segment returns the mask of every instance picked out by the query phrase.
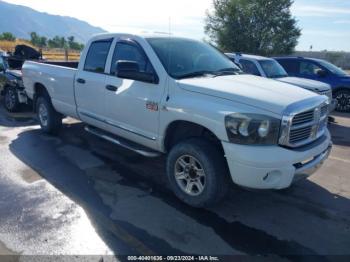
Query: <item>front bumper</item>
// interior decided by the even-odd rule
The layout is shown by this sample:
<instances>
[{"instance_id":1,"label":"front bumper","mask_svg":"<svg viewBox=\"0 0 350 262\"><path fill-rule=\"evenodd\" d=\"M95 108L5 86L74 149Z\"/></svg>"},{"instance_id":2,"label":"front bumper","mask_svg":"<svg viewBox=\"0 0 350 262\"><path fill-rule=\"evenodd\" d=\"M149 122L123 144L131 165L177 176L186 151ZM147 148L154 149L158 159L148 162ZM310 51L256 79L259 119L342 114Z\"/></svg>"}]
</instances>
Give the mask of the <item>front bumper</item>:
<instances>
[{"instance_id":1,"label":"front bumper","mask_svg":"<svg viewBox=\"0 0 350 262\"><path fill-rule=\"evenodd\" d=\"M252 146L240 145L223 142L224 150L232 179L237 185L255 189L282 189L287 188L296 180L312 175L320 168L331 152L332 144L329 132L327 131L326 135L314 144L301 149L292 150L278 146Z\"/></svg>"}]
</instances>

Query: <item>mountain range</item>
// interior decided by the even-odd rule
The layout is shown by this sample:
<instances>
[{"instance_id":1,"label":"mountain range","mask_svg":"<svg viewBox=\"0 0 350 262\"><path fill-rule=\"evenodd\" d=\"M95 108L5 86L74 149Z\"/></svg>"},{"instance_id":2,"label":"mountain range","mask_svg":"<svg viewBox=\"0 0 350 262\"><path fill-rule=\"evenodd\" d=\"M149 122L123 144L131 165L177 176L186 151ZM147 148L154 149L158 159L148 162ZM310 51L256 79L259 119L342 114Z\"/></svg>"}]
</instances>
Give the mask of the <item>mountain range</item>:
<instances>
[{"instance_id":1,"label":"mountain range","mask_svg":"<svg viewBox=\"0 0 350 262\"><path fill-rule=\"evenodd\" d=\"M75 18L65 16L53 15L46 13L40 12L28 7L18 5L10 4L6 2L0 1L0 33L5 32L10 32L18 38L29 39L30 32L35 32L40 35L52 38L57 35L67 37L73 35L78 42L84 43L94 34L105 32L102 28L93 26L86 22Z\"/></svg>"}]
</instances>

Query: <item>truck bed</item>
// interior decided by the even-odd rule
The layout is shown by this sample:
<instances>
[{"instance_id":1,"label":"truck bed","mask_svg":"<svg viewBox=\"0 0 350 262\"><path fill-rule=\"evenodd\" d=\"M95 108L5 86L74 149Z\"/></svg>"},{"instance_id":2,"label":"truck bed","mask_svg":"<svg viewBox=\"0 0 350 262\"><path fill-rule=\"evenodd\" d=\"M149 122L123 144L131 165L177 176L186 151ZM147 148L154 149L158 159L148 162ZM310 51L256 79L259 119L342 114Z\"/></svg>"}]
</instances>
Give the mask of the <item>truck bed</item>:
<instances>
[{"instance_id":1,"label":"truck bed","mask_svg":"<svg viewBox=\"0 0 350 262\"><path fill-rule=\"evenodd\" d=\"M77 62L58 62L44 61L40 62L30 61L26 61L22 68L23 74L26 75L23 79L27 94L30 99L32 99L35 92L35 88L39 85L45 86L47 90L52 98L52 103L56 110L67 116L76 117L75 97L74 88L75 77L77 70Z\"/></svg>"},{"instance_id":2,"label":"truck bed","mask_svg":"<svg viewBox=\"0 0 350 262\"><path fill-rule=\"evenodd\" d=\"M14 57L8 57L7 60L10 68L13 69L20 70L22 67L25 61L31 61L39 63L54 65L65 67L74 68L78 68L79 61L58 61L40 60L31 60L33 59L24 60L20 58Z\"/></svg>"}]
</instances>

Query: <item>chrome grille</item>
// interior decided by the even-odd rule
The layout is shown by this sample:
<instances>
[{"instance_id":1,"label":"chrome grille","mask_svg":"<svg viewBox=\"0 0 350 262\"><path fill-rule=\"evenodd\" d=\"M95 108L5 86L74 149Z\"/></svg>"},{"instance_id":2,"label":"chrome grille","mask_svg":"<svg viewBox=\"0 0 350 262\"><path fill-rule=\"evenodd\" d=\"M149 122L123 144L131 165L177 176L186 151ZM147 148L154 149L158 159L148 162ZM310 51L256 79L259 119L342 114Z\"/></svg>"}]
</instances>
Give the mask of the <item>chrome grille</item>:
<instances>
[{"instance_id":1,"label":"chrome grille","mask_svg":"<svg viewBox=\"0 0 350 262\"><path fill-rule=\"evenodd\" d=\"M307 127L293 130L291 130L290 135L290 140L289 138L290 143L294 144L295 143L302 141L306 139L309 139L311 136L312 131L312 127L310 126Z\"/></svg>"},{"instance_id":2,"label":"chrome grille","mask_svg":"<svg viewBox=\"0 0 350 262\"><path fill-rule=\"evenodd\" d=\"M279 139L280 144L285 146L292 147L299 147L305 145L314 141L323 136L326 131L328 120L329 106L328 99L320 96L305 100L301 102L290 106L286 111L284 115L282 120L280 140Z\"/></svg>"},{"instance_id":3,"label":"chrome grille","mask_svg":"<svg viewBox=\"0 0 350 262\"><path fill-rule=\"evenodd\" d=\"M302 124L313 121L314 115L314 110L309 110L311 111L304 112L297 115L293 118L293 121L292 125L294 126Z\"/></svg>"}]
</instances>

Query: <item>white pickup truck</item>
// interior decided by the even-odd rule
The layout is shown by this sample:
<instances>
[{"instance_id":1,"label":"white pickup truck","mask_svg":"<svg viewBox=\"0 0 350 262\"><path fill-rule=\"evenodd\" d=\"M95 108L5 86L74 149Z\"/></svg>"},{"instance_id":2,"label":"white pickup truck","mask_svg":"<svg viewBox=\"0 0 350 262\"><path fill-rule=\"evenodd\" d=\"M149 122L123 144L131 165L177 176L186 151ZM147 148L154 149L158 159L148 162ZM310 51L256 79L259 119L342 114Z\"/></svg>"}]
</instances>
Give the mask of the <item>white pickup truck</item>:
<instances>
[{"instance_id":1,"label":"white pickup truck","mask_svg":"<svg viewBox=\"0 0 350 262\"><path fill-rule=\"evenodd\" d=\"M255 76L243 75L237 66L216 49L202 42L181 38L161 36L140 36L124 34L104 34L93 37L87 44L82 54L78 69L26 61L22 69L25 88L29 98L33 100L41 127L46 133L56 133L61 126L63 117L68 116L79 119L87 124L86 131L145 156L154 157L167 154L166 171L169 183L176 196L186 203L195 207L210 206L222 199L231 181L243 187L258 189L287 189L294 181L313 174L329 156L332 145L327 125L329 98L287 84Z\"/></svg>"}]
</instances>

